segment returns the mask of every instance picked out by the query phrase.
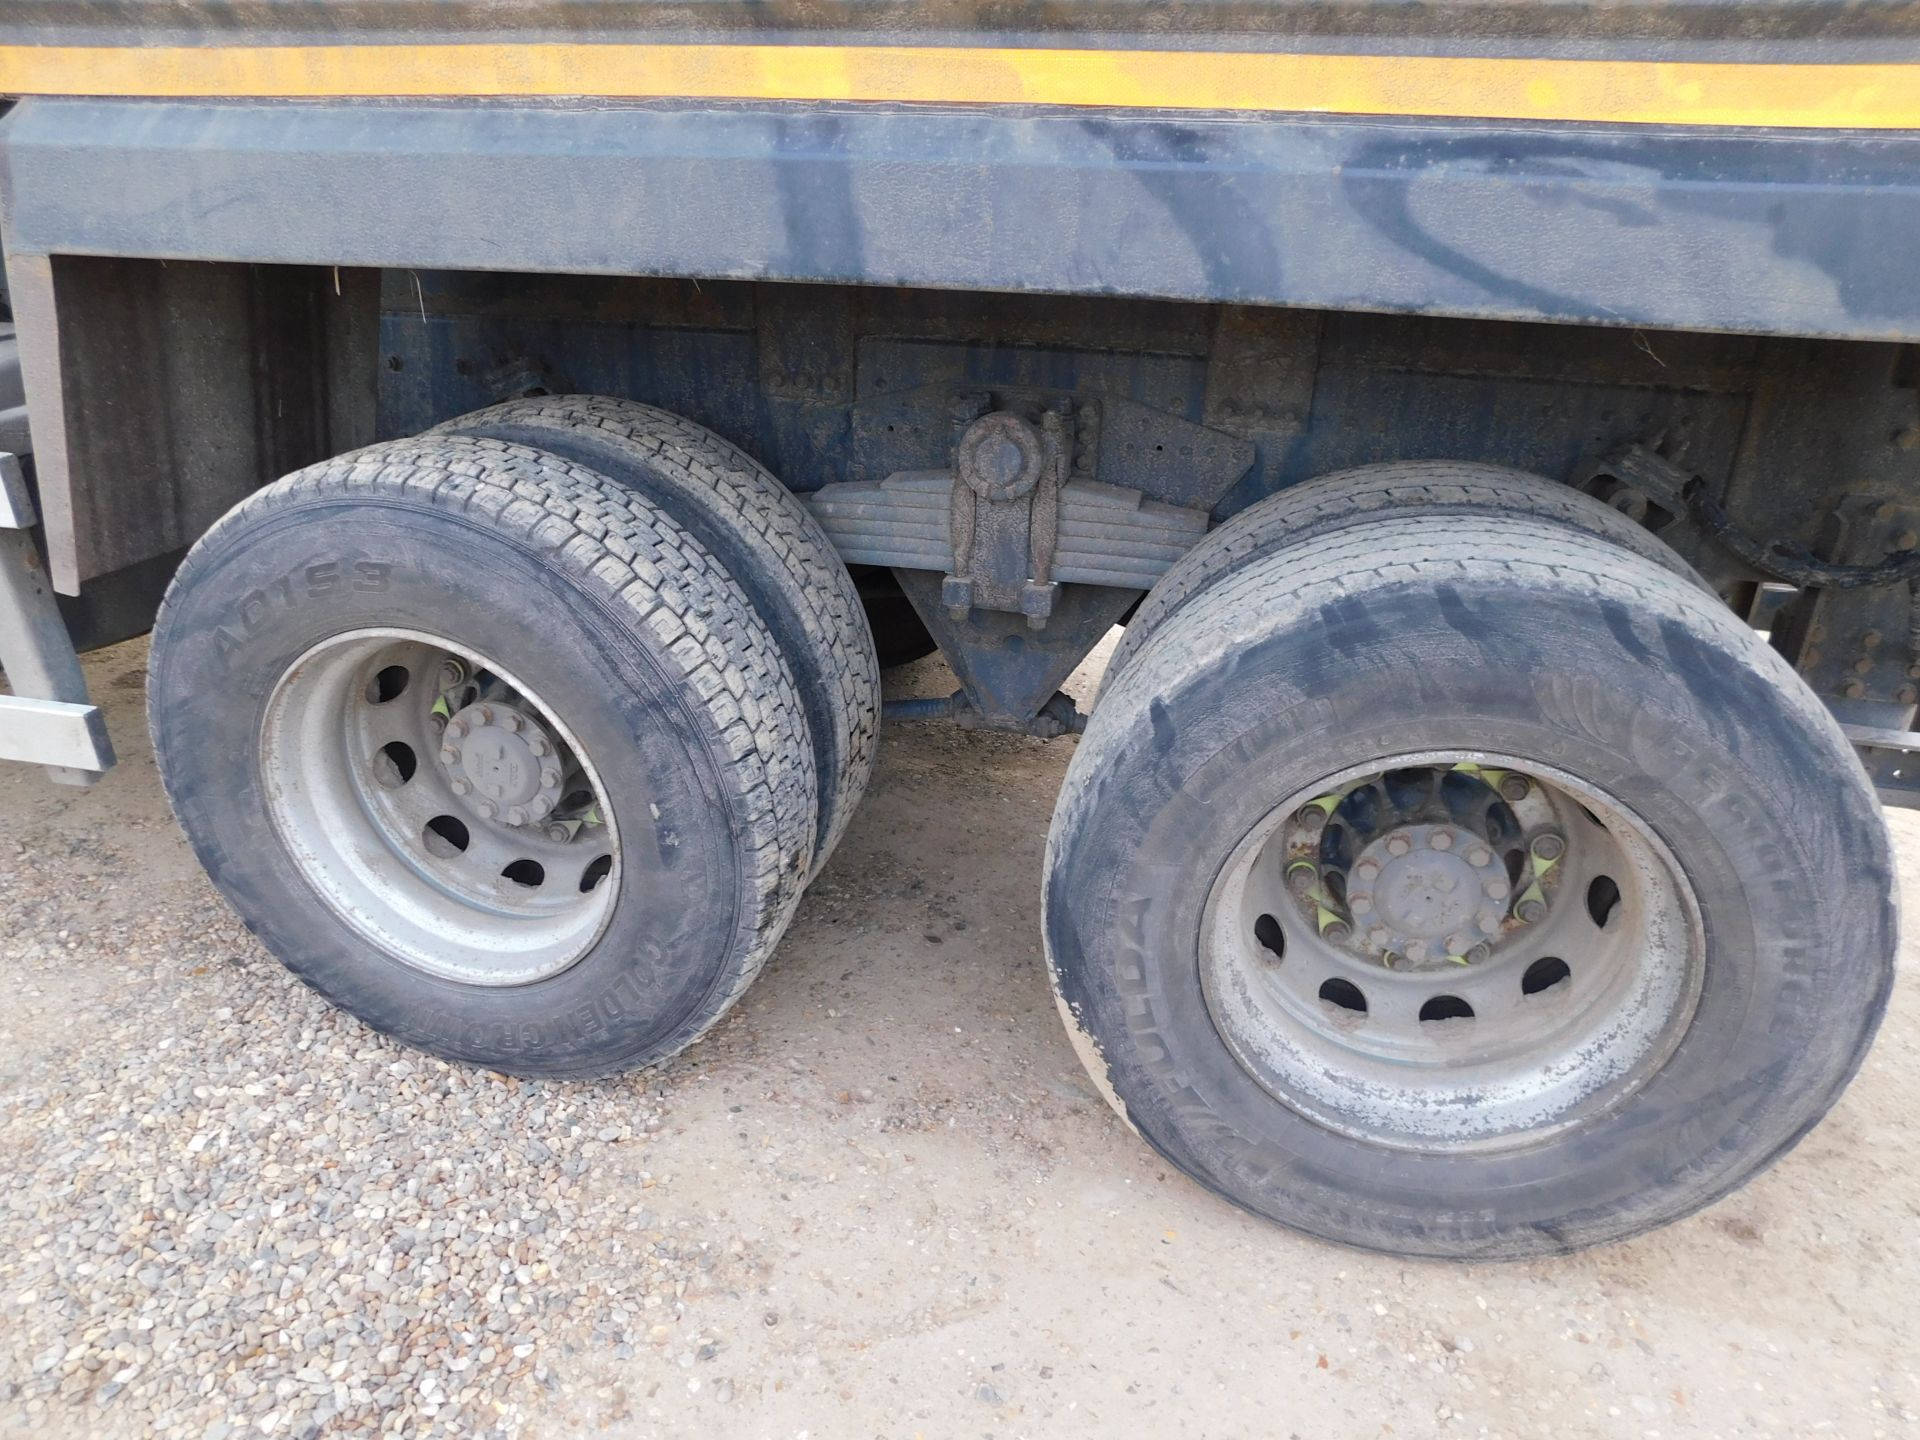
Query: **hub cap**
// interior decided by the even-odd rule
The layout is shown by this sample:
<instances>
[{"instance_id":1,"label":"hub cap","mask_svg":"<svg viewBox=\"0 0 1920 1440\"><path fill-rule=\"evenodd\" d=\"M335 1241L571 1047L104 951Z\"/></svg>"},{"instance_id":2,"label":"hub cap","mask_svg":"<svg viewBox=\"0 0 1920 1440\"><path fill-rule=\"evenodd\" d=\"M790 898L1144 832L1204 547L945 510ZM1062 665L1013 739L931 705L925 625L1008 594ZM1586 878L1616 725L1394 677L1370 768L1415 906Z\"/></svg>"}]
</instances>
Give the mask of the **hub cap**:
<instances>
[{"instance_id":1,"label":"hub cap","mask_svg":"<svg viewBox=\"0 0 1920 1440\"><path fill-rule=\"evenodd\" d=\"M1658 1069L1689 1021L1699 988L1704 946L1692 895L1664 845L1618 804L1566 774L1481 755L1411 756L1388 767L1345 772L1284 804L1242 842L1214 885L1202 945L1202 978L1217 1027L1245 1069L1278 1099L1330 1127L1374 1142L1416 1149L1495 1148L1527 1143L1611 1107Z\"/></svg>"},{"instance_id":2,"label":"hub cap","mask_svg":"<svg viewBox=\"0 0 1920 1440\"><path fill-rule=\"evenodd\" d=\"M548 817L560 801L562 789L561 755L537 716L507 703L474 703L446 721L439 758L446 769L454 795L472 798L475 810L485 819L503 818L509 825L520 826Z\"/></svg>"},{"instance_id":3,"label":"hub cap","mask_svg":"<svg viewBox=\"0 0 1920 1440\"><path fill-rule=\"evenodd\" d=\"M1511 888L1499 858L1489 842L1458 825L1401 825L1368 844L1348 873L1347 902L1363 950L1384 959L1394 955L1416 965L1438 956L1467 956L1488 937L1499 935Z\"/></svg>"},{"instance_id":4,"label":"hub cap","mask_svg":"<svg viewBox=\"0 0 1920 1440\"><path fill-rule=\"evenodd\" d=\"M399 962L444 979L493 987L529 983L561 973L587 953L606 925L617 889L618 837L599 777L577 741L546 702L487 657L431 635L395 630L366 630L335 637L310 650L285 675L268 702L259 741L263 791L277 831L310 883L345 923Z\"/></svg>"}]
</instances>

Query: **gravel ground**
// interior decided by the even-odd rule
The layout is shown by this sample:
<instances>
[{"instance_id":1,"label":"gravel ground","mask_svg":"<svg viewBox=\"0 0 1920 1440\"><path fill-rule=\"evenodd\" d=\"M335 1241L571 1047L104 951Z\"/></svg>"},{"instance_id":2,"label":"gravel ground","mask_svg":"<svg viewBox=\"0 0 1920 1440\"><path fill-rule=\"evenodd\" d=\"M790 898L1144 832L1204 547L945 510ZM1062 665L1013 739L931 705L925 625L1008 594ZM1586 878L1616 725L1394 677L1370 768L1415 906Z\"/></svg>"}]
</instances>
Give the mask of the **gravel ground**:
<instances>
[{"instance_id":1,"label":"gravel ground","mask_svg":"<svg viewBox=\"0 0 1920 1440\"><path fill-rule=\"evenodd\" d=\"M1167 1170L1094 1097L1057 1023L1038 952L1037 864L1066 746L912 726L888 732L876 788L763 979L710 1040L662 1070L599 1084L524 1083L410 1054L324 1006L259 949L201 876L166 813L140 727L144 646L135 642L88 660L125 763L99 790L76 794L0 766L0 953L11 988L0 1016L0 1433L90 1436L804 1436L1255 1435L1880 1436L1918 1431L1920 1161L1910 1120L1919 1016L1904 982L1873 1058L1835 1114L1775 1171L1714 1210L1651 1237L1563 1261L1480 1267L1397 1262L1313 1243L1243 1215ZM1920 816L1895 815L1896 840L1920 880ZM931 661L901 683L936 694L951 683Z\"/></svg>"}]
</instances>

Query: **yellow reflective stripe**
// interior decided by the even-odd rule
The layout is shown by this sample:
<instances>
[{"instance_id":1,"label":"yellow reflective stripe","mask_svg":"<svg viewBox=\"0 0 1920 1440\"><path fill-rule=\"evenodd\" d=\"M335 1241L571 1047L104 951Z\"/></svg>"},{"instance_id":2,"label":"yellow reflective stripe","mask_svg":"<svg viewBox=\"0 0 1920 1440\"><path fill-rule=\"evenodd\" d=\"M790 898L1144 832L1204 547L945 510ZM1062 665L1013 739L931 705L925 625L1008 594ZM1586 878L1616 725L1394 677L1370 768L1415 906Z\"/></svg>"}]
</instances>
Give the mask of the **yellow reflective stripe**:
<instances>
[{"instance_id":1,"label":"yellow reflective stripe","mask_svg":"<svg viewBox=\"0 0 1920 1440\"><path fill-rule=\"evenodd\" d=\"M161 47L0 46L0 94L257 97L495 97L570 96L1015 104L1694 125L1920 130L1920 64L1667 63L1631 61L957 47L450 43L386 45Z\"/></svg>"}]
</instances>

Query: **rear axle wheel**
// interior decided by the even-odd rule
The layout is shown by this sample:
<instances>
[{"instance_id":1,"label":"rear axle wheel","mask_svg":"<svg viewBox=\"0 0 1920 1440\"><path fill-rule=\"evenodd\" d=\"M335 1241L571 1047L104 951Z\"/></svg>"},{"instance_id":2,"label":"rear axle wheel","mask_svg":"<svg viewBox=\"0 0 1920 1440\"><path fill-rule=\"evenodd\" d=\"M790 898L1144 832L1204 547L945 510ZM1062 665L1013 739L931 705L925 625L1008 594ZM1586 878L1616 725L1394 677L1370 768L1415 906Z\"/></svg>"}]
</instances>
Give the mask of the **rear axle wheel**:
<instances>
[{"instance_id":1,"label":"rear axle wheel","mask_svg":"<svg viewBox=\"0 0 1920 1440\"><path fill-rule=\"evenodd\" d=\"M647 497L591 468L514 442L444 434L378 445L288 476L232 510L195 547L177 573L155 630L148 693L156 755L170 800L205 867L249 926L303 981L374 1027L448 1058L524 1075L580 1077L651 1063L691 1045L737 1001L785 931L816 855L817 779L801 694L779 644L718 558Z\"/></svg>"},{"instance_id":2,"label":"rear axle wheel","mask_svg":"<svg viewBox=\"0 0 1920 1440\"><path fill-rule=\"evenodd\" d=\"M1831 716L1773 650L1684 573L1555 519L1387 511L1237 563L1188 598L1109 683L1072 761L1049 836L1044 929L1058 1001L1090 1071L1142 1136L1199 1181L1260 1214L1340 1242L1404 1254L1491 1258L1557 1252L1637 1233L1711 1203L1784 1154L1832 1104L1866 1052L1890 990L1895 944L1891 848L1865 773Z\"/></svg>"}]
</instances>

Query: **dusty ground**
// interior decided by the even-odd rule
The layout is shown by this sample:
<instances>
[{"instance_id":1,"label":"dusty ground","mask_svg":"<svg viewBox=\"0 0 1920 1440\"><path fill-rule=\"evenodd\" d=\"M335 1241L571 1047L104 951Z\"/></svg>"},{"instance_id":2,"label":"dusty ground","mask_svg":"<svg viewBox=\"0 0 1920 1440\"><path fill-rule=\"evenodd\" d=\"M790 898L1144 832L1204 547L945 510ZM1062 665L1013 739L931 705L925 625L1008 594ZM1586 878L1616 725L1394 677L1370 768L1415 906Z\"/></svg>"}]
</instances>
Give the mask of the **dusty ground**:
<instances>
[{"instance_id":1,"label":"dusty ground","mask_svg":"<svg viewBox=\"0 0 1920 1440\"><path fill-rule=\"evenodd\" d=\"M661 1073L598 1085L514 1085L401 1052L292 984L227 915L167 817L139 723L144 647L134 643L90 659L124 764L99 790L75 794L0 767L0 1431L62 1435L398 1433L769 1437L1167 1435L1198 1437L1901 1435L1920 1431L1920 1152L1920 1019L1909 971L1872 1059L1838 1110L1777 1169L1713 1211L1634 1243L1550 1263L1455 1268L1365 1256L1300 1238L1240 1213L1169 1171L1096 1100L1059 1028L1039 957L1037 869L1066 745L894 728L873 794L762 981L711 1040ZM1893 829L1920 882L1920 817L1899 814ZM937 662L906 683L940 690Z\"/></svg>"}]
</instances>

